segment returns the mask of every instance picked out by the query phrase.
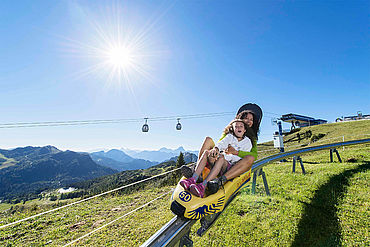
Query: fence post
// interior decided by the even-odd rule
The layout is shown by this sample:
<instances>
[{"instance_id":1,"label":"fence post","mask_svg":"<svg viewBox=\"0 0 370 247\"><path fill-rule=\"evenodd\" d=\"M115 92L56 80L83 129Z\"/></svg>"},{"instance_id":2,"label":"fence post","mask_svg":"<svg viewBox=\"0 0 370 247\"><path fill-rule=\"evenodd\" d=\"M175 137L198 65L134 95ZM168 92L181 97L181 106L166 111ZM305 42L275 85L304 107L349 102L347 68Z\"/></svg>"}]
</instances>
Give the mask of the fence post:
<instances>
[{"instance_id":1,"label":"fence post","mask_svg":"<svg viewBox=\"0 0 370 247\"><path fill-rule=\"evenodd\" d=\"M343 136L343 143L344 141L344 134ZM343 152L345 148L344 149L344 144L343 147Z\"/></svg>"}]
</instances>

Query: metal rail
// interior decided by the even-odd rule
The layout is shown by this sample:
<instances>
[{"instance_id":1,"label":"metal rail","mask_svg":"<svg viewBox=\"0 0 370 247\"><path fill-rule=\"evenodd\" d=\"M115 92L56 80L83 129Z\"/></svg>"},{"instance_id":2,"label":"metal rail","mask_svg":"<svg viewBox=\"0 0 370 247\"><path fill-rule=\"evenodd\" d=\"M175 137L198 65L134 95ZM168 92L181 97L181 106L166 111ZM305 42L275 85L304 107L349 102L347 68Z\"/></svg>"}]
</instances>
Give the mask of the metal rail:
<instances>
[{"instance_id":1,"label":"metal rail","mask_svg":"<svg viewBox=\"0 0 370 247\"><path fill-rule=\"evenodd\" d=\"M271 162L284 159L285 158L293 156L298 156L299 154L316 151L335 148L337 147L353 145L362 144L370 142L370 138L365 139L357 140L327 144L299 149L287 152L280 153L269 156L255 162L253 166L252 167L252 172L254 172Z\"/></svg>"},{"instance_id":2,"label":"metal rail","mask_svg":"<svg viewBox=\"0 0 370 247\"><path fill-rule=\"evenodd\" d=\"M197 221L193 220L181 219L176 216L165 225L145 242L141 247L148 246L154 247L165 246L173 246L179 242L183 236L186 236L194 223ZM334 148L344 146L354 145L368 143L370 142L370 138L364 139L351 141L334 143L330 144L326 144L312 147L308 147L292 151L275 154L264 158L260 160L256 161L252 167L252 172L255 172L265 166L269 163L275 161L280 160L287 157L296 156L303 153L311 152ZM232 198L229 202L230 202L234 199Z\"/></svg>"},{"instance_id":3,"label":"metal rail","mask_svg":"<svg viewBox=\"0 0 370 247\"><path fill-rule=\"evenodd\" d=\"M192 226L197 220L192 220L182 219L177 216L173 218L165 225L158 231L153 235L143 244L140 246L150 246L154 247L165 246L173 246L180 241L180 240L184 235L188 233Z\"/></svg>"}]
</instances>

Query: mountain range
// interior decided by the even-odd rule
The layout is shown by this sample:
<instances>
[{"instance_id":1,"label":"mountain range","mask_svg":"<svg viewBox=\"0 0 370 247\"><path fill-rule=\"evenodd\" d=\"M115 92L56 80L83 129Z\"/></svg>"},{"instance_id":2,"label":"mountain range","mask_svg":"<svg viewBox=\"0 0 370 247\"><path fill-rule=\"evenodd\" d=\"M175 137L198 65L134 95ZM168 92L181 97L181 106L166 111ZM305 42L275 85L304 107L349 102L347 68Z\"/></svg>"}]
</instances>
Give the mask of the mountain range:
<instances>
[{"instance_id":1,"label":"mountain range","mask_svg":"<svg viewBox=\"0 0 370 247\"><path fill-rule=\"evenodd\" d=\"M12 150L6 150L0 149L0 200L16 198L31 199L36 197L43 190L63 187L73 183L116 173L118 171L111 168L99 165L93 161L88 153L79 153L71 151L62 151L52 146L38 147L30 147L17 148Z\"/></svg>"},{"instance_id":2,"label":"mountain range","mask_svg":"<svg viewBox=\"0 0 370 247\"><path fill-rule=\"evenodd\" d=\"M197 160L197 156L195 154L187 152L181 147L175 150L163 148L158 151L141 151L139 156L143 156L154 157L149 160L134 158L130 156L123 151L122 150L114 149L107 151L102 151L90 153L91 158L98 164L109 167L115 169L119 171L130 170L145 169L151 167L160 163L155 161L150 161L156 159L155 157L162 159L160 162L170 161L168 160L176 161L178 156L181 151L184 155L184 159L186 163L193 162Z\"/></svg>"},{"instance_id":3,"label":"mountain range","mask_svg":"<svg viewBox=\"0 0 370 247\"><path fill-rule=\"evenodd\" d=\"M53 146L35 147L27 146L9 150L0 149L0 201L4 200L9 201L14 199L21 200L27 200L37 198L42 191L64 187L91 179L103 177L107 175L115 174L120 171L146 169L154 166L160 163L148 160L133 158L121 150L115 149L90 153L82 153L70 151L62 151ZM161 156L167 158L167 162L176 162L178 156L177 152L186 151L181 148L174 150L163 148L158 151L148 151L143 153L152 154L159 153L158 157L166 152L167 156ZM184 152L184 159L186 163L197 161L197 156L191 153Z\"/></svg>"},{"instance_id":4,"label":"mountain range","mask_svg":"<svg viewBox=\"0 0 370 247\"><path fill-rule=\"evenodd\" d=\"M150 151L146 150L142 151L136 150L132 150L124 148L120 149L122 151L133 158L140 159L149 160L153 162L162 162L170 159L173 157L177 156L181 153L179 152L186 153L192 153L196 155L198 155L198 151L187 151L182 147L180 146L179 148L175 149L162 148L158 150Z\"/></svg>"},{"instance_id":5,"label":"mountain range","mask_svg":"<svg viewBox=\"0 0 370 247\"><path fill-rule=\"evenodd\" d=\"M104 166L112 168L117 170L120 171L128 170L145 169L157 164L159 163L157 162L153 162L148 160L140 159L136 159L131 157L124 152L120 150L116 149L111 149L113 150L106 151L102 151L90 153L91 158L98 164Z\"/></svg>"}]
</instances>

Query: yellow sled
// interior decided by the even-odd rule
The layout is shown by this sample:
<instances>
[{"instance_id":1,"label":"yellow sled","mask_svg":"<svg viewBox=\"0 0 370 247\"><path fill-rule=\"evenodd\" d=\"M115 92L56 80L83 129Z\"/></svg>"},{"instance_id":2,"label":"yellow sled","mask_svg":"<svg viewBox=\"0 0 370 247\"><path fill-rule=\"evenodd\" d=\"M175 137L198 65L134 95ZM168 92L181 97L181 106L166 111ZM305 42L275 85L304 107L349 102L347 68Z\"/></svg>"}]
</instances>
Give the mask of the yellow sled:
<instances>
[{"instance_id":1,"label":"yellow sled","mask_svg":"<svg viewBox=\"0 0 370 247\"><path fill-rule=\"evenodd\" d=\"M224 188L220 188L218 192L214 194L201 198L194 195L187 191L178 183L176 188L171 197L171 211L180 217L195 220L202 218L205 216L213 214L220 212L224 209L227 202L239 191L246 186L249 181L250 183L251 173L251 169L243 174L227 182L224 186ZM180 181L186 178L184 177Z\"/></svg>"}]
</instances>

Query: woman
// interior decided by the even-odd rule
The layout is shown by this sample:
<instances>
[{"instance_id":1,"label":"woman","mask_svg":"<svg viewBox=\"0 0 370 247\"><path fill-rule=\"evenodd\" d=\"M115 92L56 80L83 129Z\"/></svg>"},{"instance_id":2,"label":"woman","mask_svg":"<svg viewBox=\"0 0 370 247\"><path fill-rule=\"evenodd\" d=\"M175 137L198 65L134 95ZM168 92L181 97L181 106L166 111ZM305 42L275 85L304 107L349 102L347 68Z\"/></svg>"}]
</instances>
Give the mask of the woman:
<instances>
[{"instance_id":1,"label":"woman","mask_svg":"<svg viewBox=\"0 0 370 247\"><path fill-rule=\"evenodd\" d=\"M218 191L219 187L228 181L242 174L250 169L253 163L257 158L257 142L259 130L260 123L262 118L262 110L258 105L249 103L244 105L238 110L236 118L238 119L242 119L247 126L252 129L255 137L255 141L253 142L253 146L250 152L237 151L231 146L224 152L227 154L233 154L237 155L243 159L239 161L223 174L221 177L208 182L207 186L211 194ZM211 137L206 137L200 150L198 158L207 150L209 150L208 157L211 162L209 163L214 163L218 157L219 153L218 149L215 149L215 144ZM183 166L182 171L184 176L189 178L193 176L193 172L190 168ZM232 126L233 121L228 125L226 126L222 135L219 141L223 139L229 133ZM199 165L195 168L196 171ZM218 174L212 174L213 176ZM197 163L199 164L199 159Z\"/></svg>"}]
</instances>

